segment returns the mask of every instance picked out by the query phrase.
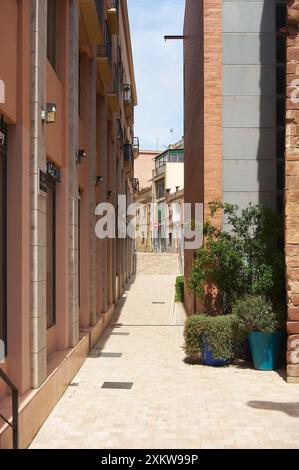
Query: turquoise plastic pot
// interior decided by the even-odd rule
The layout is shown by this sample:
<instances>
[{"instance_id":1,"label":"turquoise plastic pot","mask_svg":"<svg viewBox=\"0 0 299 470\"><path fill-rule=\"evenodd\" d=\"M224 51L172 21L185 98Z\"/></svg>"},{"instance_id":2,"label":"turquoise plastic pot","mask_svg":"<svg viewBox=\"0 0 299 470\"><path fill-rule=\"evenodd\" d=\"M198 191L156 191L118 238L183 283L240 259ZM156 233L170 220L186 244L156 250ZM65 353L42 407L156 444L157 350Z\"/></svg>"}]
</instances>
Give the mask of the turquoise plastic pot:
<instances>
[{"instance_id":1,"label":"turquoise plastic pot","mask_svg":"<svg viewBox=\"0 0 299 470\"><path fill-rule=\"evenodd\" d=\"M271 334L262 333L258 332L251 332L248 337L252 356L254 365L257 370L261 370L268 371L276 369L278 354L282 343L283 337L283 332L279 332Z\"/></svg>"}]
</instances>

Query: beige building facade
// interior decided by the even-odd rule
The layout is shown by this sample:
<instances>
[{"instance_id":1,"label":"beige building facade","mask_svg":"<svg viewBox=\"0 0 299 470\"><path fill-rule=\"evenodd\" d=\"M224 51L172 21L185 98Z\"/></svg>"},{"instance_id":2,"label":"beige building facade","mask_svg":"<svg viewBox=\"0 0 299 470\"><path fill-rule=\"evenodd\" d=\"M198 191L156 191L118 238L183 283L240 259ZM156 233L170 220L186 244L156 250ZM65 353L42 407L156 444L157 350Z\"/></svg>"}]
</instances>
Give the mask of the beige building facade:
<instances>
[{"instance_id":1,"label":"beige building facade","mask_svg":"<svg viewBox=\"0 0 299 470\"><path fill-rule=\"evenodd\" d=\"M4 96L0 103L1 251L0 339L5 346L5 356L0 364L0 368L15 385L19 393L19 447L27 447L111 319L116 303L133 271L133 242L129 237L121 239L98 239L95 233L97 204L110 202L117 209L118 194L127 195L128 204L133 201L134 185L134 159L138 154L138 141L134 135L134 108L137 103L127 1L97 0L32 0L22 1L2 0L1 5L0 28L0 82ZM8 388L0 378L0 412L7 420L11 420L11 398ZM12 429L0 419L0 448L12 447ZM10 54L6 44L12 45Z\"/></svg>"}]
</instances>

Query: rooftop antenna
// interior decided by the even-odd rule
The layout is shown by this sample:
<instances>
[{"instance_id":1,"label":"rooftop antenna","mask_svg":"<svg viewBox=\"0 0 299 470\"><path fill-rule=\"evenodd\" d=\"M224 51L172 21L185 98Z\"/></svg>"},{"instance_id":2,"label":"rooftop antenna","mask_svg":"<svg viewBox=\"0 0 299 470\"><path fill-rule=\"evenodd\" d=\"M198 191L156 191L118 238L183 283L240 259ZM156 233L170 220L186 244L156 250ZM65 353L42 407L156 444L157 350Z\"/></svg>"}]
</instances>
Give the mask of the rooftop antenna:
<instances>
[{"instance_id":1,"label":"rooftop antenna","mask_svg":"<svg viewBox=\"0 0 299 470\"><path fill-rule=\"evenodd\" d=\"M171 140L170 138L171 141L171 145L173 142L173 138L174 130L172 127L170 130Z\"/></svg>"},{"instance_id":2,"label":"rooftop antenna","mask_svg":"<svg viewBox=\"0 0 299 470\"><path fill-rule=\"evenodd\" d=\"M156 137L156 149L158 152L159 148L159 139L160 138Z\"/></svg>"}]
</instances>

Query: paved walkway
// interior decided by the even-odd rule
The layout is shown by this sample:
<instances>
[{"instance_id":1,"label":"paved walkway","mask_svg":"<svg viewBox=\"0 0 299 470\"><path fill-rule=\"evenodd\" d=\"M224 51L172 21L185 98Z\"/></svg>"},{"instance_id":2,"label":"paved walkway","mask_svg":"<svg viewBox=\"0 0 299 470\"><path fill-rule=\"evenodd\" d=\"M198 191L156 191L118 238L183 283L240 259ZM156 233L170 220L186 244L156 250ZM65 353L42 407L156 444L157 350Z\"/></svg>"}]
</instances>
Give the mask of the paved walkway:
<instances>
[{"instance_id":1,"label":"paved walkway","mask_svg":"<svg viewBox=\"0 0 299 470\"><path fill-rule=\"evenodd\" d=\"M256 448L299 448L299 386L288 385L278 373L270 372L266 373L234 366L219 369L185 364L183 349L182 307L173 304L175 272L171 261L171 273L165 273L159 276L159 266L162 258L157 257L155 274L146 274L146 268L144 264L135 281L122 300L113 323L86 362L60 401L36 437L30 448ZM102 389L102 383L107 382L133 382L131 390ZM97 357L102 353L121 353L122 357ZM155 261L152 254L150 272Z\"/></svg>"}]
</instances>

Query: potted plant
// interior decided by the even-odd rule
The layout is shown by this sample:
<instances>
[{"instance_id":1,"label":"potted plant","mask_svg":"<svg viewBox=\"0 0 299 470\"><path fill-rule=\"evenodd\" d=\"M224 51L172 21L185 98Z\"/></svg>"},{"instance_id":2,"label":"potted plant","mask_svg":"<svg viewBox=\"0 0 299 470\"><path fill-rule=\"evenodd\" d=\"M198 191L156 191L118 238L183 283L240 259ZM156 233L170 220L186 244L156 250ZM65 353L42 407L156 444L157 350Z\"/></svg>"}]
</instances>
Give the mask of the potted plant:
<instances>
[{"instance_id":1,"label":"potted plant","mask_svg":"<svg viewBox=\"0 0 299 470\"><path fill-rule=\"evenodd\" d=\"M185 325L184 335L185 339L185 351L188 357L196 356L201 352L203 364L210 366L222 366L227 365L234 356L236 344L239 340L239 327L237 319L234 315L226 315L210 316L204 314L200 315L195 315L188 318Z\"/></svg>"},{"instance_id":2,"label":"potted plant","mask_svg":"<svg viewBox=\"0 0 299 470\"><path fill-rule=\"evenodd\" d=\"M233 312L238 320L240 328L248 332L248 338L254 365L257 370L274 370L276 367L278 355L283 338L283 332L281 329L283 320L282 309L275 310L271 302L261 295L259 296L249 295L235 302L233 308Z\"/></svg>"}]
</instances>

